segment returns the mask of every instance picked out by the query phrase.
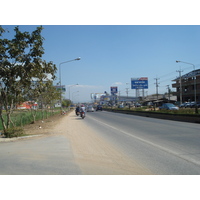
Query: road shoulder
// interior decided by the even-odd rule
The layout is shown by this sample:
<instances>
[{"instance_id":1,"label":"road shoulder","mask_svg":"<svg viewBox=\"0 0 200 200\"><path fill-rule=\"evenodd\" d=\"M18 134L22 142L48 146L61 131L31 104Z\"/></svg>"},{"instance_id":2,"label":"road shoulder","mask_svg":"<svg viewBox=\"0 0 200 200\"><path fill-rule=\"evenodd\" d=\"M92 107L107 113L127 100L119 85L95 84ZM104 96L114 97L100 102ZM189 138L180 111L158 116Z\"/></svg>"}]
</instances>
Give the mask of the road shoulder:
<instances>
[{"instance_id":1,"label":"road shoulder","mask_svg":"<svg viewBox=\"0 0 200 200\"><path fill-rule=\"evenodd\" d=\"M87 118L83 120L79 117L77 117L74 113L70 113L66 120L67 121L61 121L64 123L59 127L60 134L63 130L63 134L67 137L70 142L74 155L76 163L78 164L83 173L83 174L94 175L135 175L152 174L148 170L143 167L133 160L132 160L125 155L118 149L111 144L102 137L84 122Z\"/></svg>"}]
</instances>

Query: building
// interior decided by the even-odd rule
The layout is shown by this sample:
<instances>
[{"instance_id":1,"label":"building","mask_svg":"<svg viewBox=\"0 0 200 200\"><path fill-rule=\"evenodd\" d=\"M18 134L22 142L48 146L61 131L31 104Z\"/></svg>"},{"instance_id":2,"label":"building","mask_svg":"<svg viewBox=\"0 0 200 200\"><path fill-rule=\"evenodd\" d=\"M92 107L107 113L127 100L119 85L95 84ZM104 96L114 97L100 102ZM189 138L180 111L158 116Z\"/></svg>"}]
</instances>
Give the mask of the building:
<instances>
[{"instance_id":1,"label":"building","mask_svg":"<svg viewBox=\"0 0 200 200\"><path fill-rule=\"evenodd\" d=\"M138 102L140 99L137 97L127 96L129 97L125 96L109 95L102 95L100 99L101 103L102 101L104 105L105 104L108 102L120 103L125 102L133 102L131 103L135 102Z\"/></svg>"},{"instance_id":2,"label":"building","mask_svg":"<svg viewBox=\"0 0 200 200\"><path fill-rule=\"evenodd\" d=\"M125 96L118 96L117 98L118 102L130 102L134 103L140 101L140 98L139 97Z\"/></svg>"},{"instance_id":3,"label":"building","mask_svg":"<svg viewBox=\"0 0 200 200\"><path fill-rule=\"evenodd\" d=\"M157 106L161 106L164 103L176 103L177 99L176 95L175 97L174 94L152 94L154 95L149 95L144 98L143 101L143 105L146 106L155 104L153 105Z\"/></svg>"},{"instance_id":4,"label":"building","mask_svg":"<svg viewBox=\"0 0 200 200\"><path fill-rule=\"evenodd\" d=\"M200 69L196 70L194 70L171 81L176 81L176 83L172 84L172 87L177 89L176 90L175 94L177 97L177 101L178 101L182 102L180 103L187 102L195 101L195 95L196 97L196 101L199 102L200 102ZM195 94L196 92L196 96Z\"/></svg>"},{"instance_id":5,"label":"building","mask_svg":"<svg viewBox=\"0 0 200 200\"><path fill-rule=\"evenodd\" d=\"M37 109L38 107L38 103L36 102L26 101L24 102L23 102L15 107L18 109Z\"/></svg>"}]
</instances>

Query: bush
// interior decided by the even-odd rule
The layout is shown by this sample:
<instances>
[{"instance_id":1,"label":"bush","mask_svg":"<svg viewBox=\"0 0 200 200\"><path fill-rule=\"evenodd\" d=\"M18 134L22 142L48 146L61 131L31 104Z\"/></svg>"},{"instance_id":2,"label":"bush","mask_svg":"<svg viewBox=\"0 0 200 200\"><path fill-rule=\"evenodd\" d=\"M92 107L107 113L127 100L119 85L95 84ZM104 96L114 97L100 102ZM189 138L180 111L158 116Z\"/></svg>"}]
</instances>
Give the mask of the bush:
<instances>
[{"instance_id":1,"label":"bush","mask_svg":"<svg viewBox=\"0 0 200 200\"><path fill-rule=\"evenodd\" d=\"M23 135L24 133L24 132L23 128L19 127L11 127L13 128L9 128L5 131L7 132L4 132L5 137L8 138L18 137Z\"/></svg>"}]
</instances>

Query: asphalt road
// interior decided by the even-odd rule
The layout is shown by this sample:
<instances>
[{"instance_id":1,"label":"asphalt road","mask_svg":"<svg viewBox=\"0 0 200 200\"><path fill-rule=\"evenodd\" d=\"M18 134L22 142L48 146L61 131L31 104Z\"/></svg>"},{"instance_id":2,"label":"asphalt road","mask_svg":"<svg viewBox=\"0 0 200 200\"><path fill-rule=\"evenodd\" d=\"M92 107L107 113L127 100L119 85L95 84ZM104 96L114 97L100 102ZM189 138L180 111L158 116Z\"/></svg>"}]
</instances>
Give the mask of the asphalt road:
<instances>
[{"instance_id":1,"label":"asphalt road","mask_svg":"<svg viewBox=\"0 0 200 200\"><path fill-rule=\"evenodd\" d=\"M87 117L85 121L87 123L91 126L103 137L110 142L131 159L134 159L152 172L152 174L169 175L195 175L200 174L200 125L198 124L165 120L123 114L101 111L91 113L87 113Z\"/></svg>"}]
</instances>

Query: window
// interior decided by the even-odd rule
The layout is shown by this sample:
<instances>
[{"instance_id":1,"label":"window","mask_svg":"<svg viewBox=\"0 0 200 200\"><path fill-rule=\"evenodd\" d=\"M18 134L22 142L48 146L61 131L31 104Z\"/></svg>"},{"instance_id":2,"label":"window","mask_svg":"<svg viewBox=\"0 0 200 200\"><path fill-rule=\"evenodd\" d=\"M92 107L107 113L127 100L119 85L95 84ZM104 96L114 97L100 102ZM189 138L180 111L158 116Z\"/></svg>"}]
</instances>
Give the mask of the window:
<instances>
[{"instance_id":1,"label":"window","mask_svg":"<svg viewBox=\"0 0 200 200\"><path fill-rule=\"evenodd\" d=\"M188 88L186 86L184 89L184 93L187 93L188 92Z\"/></svg>"}]
</instances>

